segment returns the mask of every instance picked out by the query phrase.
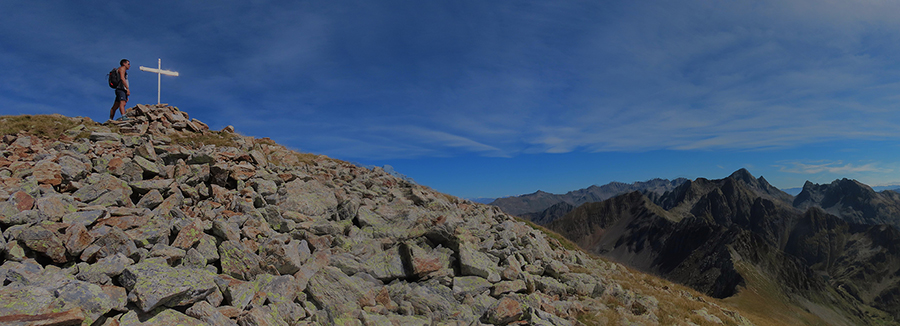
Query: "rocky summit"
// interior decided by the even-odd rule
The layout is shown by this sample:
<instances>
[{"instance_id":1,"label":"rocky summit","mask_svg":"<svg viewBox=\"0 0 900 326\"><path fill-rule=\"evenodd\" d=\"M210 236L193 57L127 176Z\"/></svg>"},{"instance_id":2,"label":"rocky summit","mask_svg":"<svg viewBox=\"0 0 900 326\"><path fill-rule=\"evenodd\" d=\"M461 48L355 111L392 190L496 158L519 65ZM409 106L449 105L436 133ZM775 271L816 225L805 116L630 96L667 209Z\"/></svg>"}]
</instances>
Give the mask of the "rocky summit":
<instances>
[{"instance_id":1,"label":"rocky summit","mask_svg":"<svg viewBox=\"0 0 900 326\"><path fill-rule=\"evenodd\" d=\"M173 106L139 105L127 110L128 120L98 124L89 119L54 116L0 116L1 127L22 126L20 130L3 132L0 148L0 325L595 325L751 325L739 312L692 290L586 254L554 234L533 227L492 207L456 198L390 175L380 168L367 169L327 157L295 152L264 138L241 136L230 127L217 132Z\"/></svg>"}]
</instances>

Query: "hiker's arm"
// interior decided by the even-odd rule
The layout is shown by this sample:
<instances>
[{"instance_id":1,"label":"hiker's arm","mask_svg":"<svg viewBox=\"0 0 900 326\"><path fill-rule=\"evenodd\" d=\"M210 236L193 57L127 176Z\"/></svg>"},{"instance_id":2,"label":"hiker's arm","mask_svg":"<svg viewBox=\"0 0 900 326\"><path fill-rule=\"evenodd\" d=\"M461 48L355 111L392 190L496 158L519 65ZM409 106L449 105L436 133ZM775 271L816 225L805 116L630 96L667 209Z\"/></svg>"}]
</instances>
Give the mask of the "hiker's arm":
<instances>
[{"instance_id":1,"label":"hiker's arm","mask_svg":"<svg viewBox=\"0 0 900 326\"><path fill-rule=\"evenodd\" d=\"M118 71L121 80L126 90L126 94L130 96L130 88L128 80L126 79L124 67L120 67Z\"/></svg>"}]
</instances>

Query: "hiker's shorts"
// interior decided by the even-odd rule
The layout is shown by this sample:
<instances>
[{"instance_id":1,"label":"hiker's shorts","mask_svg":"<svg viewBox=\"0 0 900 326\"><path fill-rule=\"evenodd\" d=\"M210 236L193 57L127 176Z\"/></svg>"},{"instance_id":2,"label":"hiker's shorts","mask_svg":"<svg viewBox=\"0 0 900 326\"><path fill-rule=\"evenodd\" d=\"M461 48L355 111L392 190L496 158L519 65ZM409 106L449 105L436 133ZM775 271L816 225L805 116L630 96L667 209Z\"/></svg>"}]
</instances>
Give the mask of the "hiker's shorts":
<instances>
[{"instance_id":1,"label":"hiker's shorts","mask_svg":"<svg viewBox=\"0 0 900 326\"><path fill-rule=\"evenodd\" d=\"M126 90L122 89L115 89L116 99L116 101L123 101L127 102L128 100L128 96Z\"/></svg>"}]
</instances>

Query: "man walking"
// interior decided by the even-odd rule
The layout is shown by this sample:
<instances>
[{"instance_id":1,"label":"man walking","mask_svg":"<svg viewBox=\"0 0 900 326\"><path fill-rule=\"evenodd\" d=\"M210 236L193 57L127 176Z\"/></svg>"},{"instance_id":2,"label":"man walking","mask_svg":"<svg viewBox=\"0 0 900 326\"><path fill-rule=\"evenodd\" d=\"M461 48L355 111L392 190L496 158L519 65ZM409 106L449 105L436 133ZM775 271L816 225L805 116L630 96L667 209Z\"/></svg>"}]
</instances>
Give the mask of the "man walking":
<instances>
[{"instance_id":1,"label":"man walking","mask_svg":"<svg viewBox=\"0 0 900 326\"><path fill-rule=\"evenodd\" d=\"M130 95L130 91L127 76L127 70L130 69L130 61L126 59L122 59L120 62L120 66L116 71L119 76L119 83L115 90L116 98L110 112L110 121L114 118L116 109L117 107L121 115L121 119L124 121L128 119L125 115L125 106Z\"/></svg>"}]
</instances>

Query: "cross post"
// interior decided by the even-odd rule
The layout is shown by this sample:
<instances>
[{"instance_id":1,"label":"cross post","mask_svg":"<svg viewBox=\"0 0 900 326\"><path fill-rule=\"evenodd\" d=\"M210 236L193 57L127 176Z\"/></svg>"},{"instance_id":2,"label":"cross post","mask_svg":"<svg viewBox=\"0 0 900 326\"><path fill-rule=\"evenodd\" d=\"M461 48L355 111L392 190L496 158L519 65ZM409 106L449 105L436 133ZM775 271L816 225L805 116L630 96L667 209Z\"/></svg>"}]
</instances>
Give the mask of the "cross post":
<instances>
[{"instance_id":1,"label":"cross post","mask_svg":"<svg viewBox=\"0 0 900 326\"><path fill-rule=\"evenodd\" d=\"M160 104L161 80L161 75L174 76L179 76L179 73L174 71L168 70L161 70L161 59L158 59L158 68L155 69L142 66L139 67L141 71L146 71L156 73L158 74L158 94L157 98L158 102L157 104Z\"/></svg>"}]
</instances>

